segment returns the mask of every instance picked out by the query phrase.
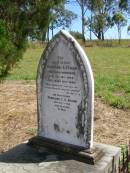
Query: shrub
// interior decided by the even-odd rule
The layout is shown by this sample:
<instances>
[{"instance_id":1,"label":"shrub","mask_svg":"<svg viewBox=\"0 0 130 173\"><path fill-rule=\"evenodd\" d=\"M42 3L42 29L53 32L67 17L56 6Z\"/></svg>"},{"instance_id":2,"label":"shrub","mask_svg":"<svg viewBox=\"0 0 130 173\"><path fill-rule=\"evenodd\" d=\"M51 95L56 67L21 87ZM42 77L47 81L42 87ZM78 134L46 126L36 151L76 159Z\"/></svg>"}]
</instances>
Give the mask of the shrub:
<instances>
[{"instance_id":1,"label":"shrub","mask_svg":"<svg viewBox=\"0 0 130 173\"><path fill-rule=\"evenodd\" d=\"M51 15L50 10L52 8L56 5L62 1L62 0L47 1L45 0L19 0L15 1L7 0L0 0L0 77L5 77L5 75L7 75L10 70L22 56L22 53L25 48L27 38L33 34L36 30L40 30L41 32L46 31L49 23L51 19L50 18Z\"/></svg>"},{"instance_id":2,"label":"shrub","mask_svg":"<svg viewBox=\"0 0 130 173\"><path fill-rule=\"evenodd\" d=\"M69 33L77 39L82 39L83 37L82 33L81 33L77 31L78 32L73 31L69 31L71 32Z\"/></svg>"},{"instance_id":3,"label":"shrub","mask_svg":"<svg viewBox=\"0 0 130 173\"><path fill-rule=\"evenodd\" d=\"M22 52L23 52L25 46L22 46L25 44L21 43L21 47L17 47L17 46L13 40L13 35L14 33L9 32L5 23L1 20L0 21L0 77L7 75L9 71L22 56Z\"/></svg>"}]
</instances>

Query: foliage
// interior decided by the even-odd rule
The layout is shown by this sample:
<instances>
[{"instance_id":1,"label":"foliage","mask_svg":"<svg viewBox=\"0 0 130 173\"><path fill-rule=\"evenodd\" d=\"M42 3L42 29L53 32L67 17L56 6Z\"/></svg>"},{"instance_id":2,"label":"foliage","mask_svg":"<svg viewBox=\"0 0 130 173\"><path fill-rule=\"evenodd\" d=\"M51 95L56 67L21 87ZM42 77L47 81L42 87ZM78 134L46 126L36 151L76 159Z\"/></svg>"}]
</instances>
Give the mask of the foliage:
<instances>
[{"instance_id":1,"label":"foliage","mask_svg":"<svg viewBox=\"0 0 130 173\"><path fill-rule=\"evenodd\" d=\"M127 22L125 18L120 12L116 12L113 17L113 20L116 25L118 30L118 34L119 42L120 44L121 36L121 31L122 27L126 25L127 23Z\"/></svg>"},{"instance_id":2,"label":"foliage","mask_svg":"<svg viewBox=\"0 0 130 173\"><path fill-rule=\"evenodd\" d=\"M113 23L111 17L107 15L109 14L105 13L102 13L104 14L96 14L90 18L88 18L87 22L86 20L86 25L89 30L91 30L98 39L101 40L101 39L104 40L104 34L109 28L113 26Z\"/></svg>"},{"instance_id":3,"label":"foliage","mask_svg":"<svg viewBox=\"0 0 130 173\"><path fill-rule=\"evenodd\" d=\"M130 144L126 145L122 145L120 146L121 150L121 160L120 164L121 172L124 172L128 170L129 173L130 169L130 159L129 161L130 153Z\"/></svg>"},{"instance_id":4,"label":"foliage","mask_svg":"<svg viewBox=\"0 0 130 173\"><path fill-rule=\"evenodd\" d=\"M89 30L93 32L98 39L101 40L101 39L104 40L104 34L109 28L113 26L112 18L111 16L113 12L114 8L113 7L115 3L115 1L113 0L88 0L88 5L87 5L89 10L91 11L91 17L88 17L87 21L86 19L86 25Z\"/></svg>"},{"instance_id":5,"label":"foliage","mask_svg":"<svg viewBox=\"0 0 130 173\"><path fill-rule=\"evenodd\" d=\"M129 35L130 33L130 26L129 25L127 30Z\"/></svg>"},{"instance_id":6,"label":"foliage","mask_svg":"<svg viewBox=\"0 0 130 173\"><path fill-rule=\"evenodd\" d=\"M51 20L51 24L50 29L54 29L59 27L68 28L69 28L69 27L74 19L77 18L77 15L71 11L66 9L65 8L64 4L62 2L60 5L56 6L52 9Z\"/></svg>"},{"instance_id":7,"label":"foliage","mask_svg":"<svg viewBox=\"0 0 130 173\"><path fill-rule=\"evenodd\" d=\"M49 42L49 34L50 32L48 31L52 30L52 38L54 34L54 30L57 28L61 28L59 27L65 28L69 28L72 22L76 17L77 19L77 15L71 11L66 9L65 6L65 0L60 0L61 2L61 3L54 5L49 12L49 18L48 22L46 26L46 28L39 27L39 26L38 24L35 29L34 32L30 35L33 41L34 40L40 40L45 41L47 39ZM39 25L41 26L43 26L43 24ZM42 20L42 15L41 18Z\"/></svg>"},{"instance_id":8,"label":"foliage","mask_svg":"<svg viewBox=\"0 0 130 173\"><path fill-rule=\"evenodd\" d=\"M99 12L100 9L100 13L108 12L110 14L114 9L113 5L115 5L115 0L88 0L88 4L87 5L89 9L95 12Z\"/></svg>"},{"instance_id":9,"label":"foliage","mask_svg":"<svg viewBox=\"0 0 130 173\"><path fill-rule=\"evenodd\" d=\"M0 76L6 75L8 72L12 67L19 59L22 55L22 51L23 51L25 47L25 43L23 39L21 43L18 48L17 45L13 42L11 33L7 30L6 24L1 19L0 21Z\"/></svg>"},{"instance_id":10,"label":"foliage","mask_svg":"<svg viewBox=\"0 0 130 173\"><path fill-rule=\"evenodd\" d=\"M79 6L81 11L81 17L82 31L82 41L85 42L85 15L87 11L87 1L89 0L73 0L75 1L70 0L66 0L66 3L72 3L72 4L76 2Z\"/></svg>"},{"instance_id":11,"label":"foliage","mask_svg":"<svg viewBox=\"0 0 130 173\"><path fill-rule=\"evenodd\" d=\"M43 45L41 46L37 45L33 46L35 45L31 46L30 47L32 48L28 48L25 52L22 59L18 64L17 66L12 69L10 73L6 78L8 80L36 80L36 74L37 68L39 61L40 58L43 51Z\"/></svg>"},{"instance_id":12,"label":"foliage","mask_svg":"<svg viewBox=\"0 0 130 173\"><path fill-rule=\"evenodd\" d=\"M78 32L72 31L70 31L70 34L77 39L82 39L82 33L81 33L77 31Z\"/></svg>"},{"instance_id":13,"label":"foliage","mask_svg":"<svg viewBox=\"0 0 130 173\"><path fill-rule=\"evenodd\" d=\"M105 40L104 35L106 31L114 26L114 21L112 20L113 16L113 14L117 12L122 12L126 17L129 12L130 14L130 1L128 0L66 0L66 3L70 3L73 5L76 1L79 6L81 11L81 15L82 31L82 38L84 42L85 40L85 28L89 30L90 32L90 41L92 37L92 33L100 40ZM87 14L86 16L86 12L88 12Z\"/></svg>"},{"instance_id":14,"label":"foliage","mask_svg":"<svg viewBox=\"0 0 130 173\"><path fill-rule=\"evenodd\" d=\"M129 0L119 0L119 9L122 11L128 11L129 7Z\"/></svg>"},{"instance_id":15,"label":"foliage","mask_svg":"<svg viewBox=\"0 0 130 173\"><path fill-rule=\"evenodd\" d=\"M26 46L27 36L29 35L31 36L34 32L36 27L39 29L46 30L48 24L50 20L50 10L53 6L61 1L62 0L45 1L47 0L30 0L32 1L24 0L1 0L0 3L0 55L0 76L2 76L7 75L10 70L22 56L22 52L23 52Z\"/></svg>"}]
</instances>

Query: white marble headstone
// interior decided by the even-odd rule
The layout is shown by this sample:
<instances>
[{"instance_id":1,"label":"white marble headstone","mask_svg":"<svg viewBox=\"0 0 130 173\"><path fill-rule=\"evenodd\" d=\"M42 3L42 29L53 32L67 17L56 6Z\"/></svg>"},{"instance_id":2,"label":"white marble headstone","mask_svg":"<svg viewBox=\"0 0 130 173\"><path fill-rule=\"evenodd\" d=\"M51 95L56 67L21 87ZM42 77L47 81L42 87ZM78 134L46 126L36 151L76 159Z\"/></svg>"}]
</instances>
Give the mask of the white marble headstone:
<instances>
[{"instance_id":1,"label":"white marble headstone","mask_svg":"<svg viewBox=\"0 0 130 173\"><path fill-rule=\"evenodd\" d=\"M60 31L50 42L44 52L39 63L38 70L37 82L38 112L38 121L39 125L38 130L38 135L42 137L65 143L87 148L91 148L93 145L93 124L94 90L94 85L93 76L90 64L87 57L82 49L78 43L68 32L64 31Z\"/></svg>"}]
</instances>

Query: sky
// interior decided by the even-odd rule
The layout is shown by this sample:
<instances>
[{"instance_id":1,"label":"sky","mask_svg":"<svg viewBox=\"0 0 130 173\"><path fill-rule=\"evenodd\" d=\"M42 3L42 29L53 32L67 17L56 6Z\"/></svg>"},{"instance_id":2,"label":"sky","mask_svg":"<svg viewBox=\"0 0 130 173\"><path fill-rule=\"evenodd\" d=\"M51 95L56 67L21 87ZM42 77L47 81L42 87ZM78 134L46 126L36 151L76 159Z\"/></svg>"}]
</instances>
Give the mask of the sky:
<instances>
[{"instance_id":1,"label":"sky","mask_svg":"<svg viewBox=\"0 0 130 173\"><path fill-rule=\"evenodd\" d=\"M78 18L73 21L69 29L67 29L65 30L77 31L81 32L81 11L79 6L76 2L75 4L71 5L73 4L68 4L66 5L66 9L73 11L74 13L78 15ZM105 39L118 39L118 36L117 27L115 26L109 29L108 30L105 34ZM122 39L130 39L130 35L128 35L127 30L129 24L130 26L130 18L127 22L127 26L123 27L122 30ZM88 32L86 28L85 33L86 40L87 39L89 39L89 30ZM61 29L63 28L58 28L60 29L56 29L54 33L56 33ZM92 39L97 39L93 33L92 35ZM86 18L88 14L89 13L86 13Z\"/></svg>"}]
</instances>

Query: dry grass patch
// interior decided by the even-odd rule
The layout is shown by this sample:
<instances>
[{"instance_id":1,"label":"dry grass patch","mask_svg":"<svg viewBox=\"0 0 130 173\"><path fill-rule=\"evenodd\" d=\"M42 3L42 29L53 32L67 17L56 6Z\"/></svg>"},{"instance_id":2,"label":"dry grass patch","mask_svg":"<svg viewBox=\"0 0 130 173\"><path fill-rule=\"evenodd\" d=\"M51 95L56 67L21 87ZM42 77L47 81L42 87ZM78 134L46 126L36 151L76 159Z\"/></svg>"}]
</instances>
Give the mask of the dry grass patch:
<instances>
[{"instance_id":1,"label":"dry grass patch","mask_svg":"<svg viewBox=\"0 0 130 173\"><path fill-rule=\"evenodd\" d=\"M4 151L26 140L35 135L37 126L36 100L36 93L35 82L33 81L28 82L24 81L7 81L0 85L0 152ZM111 107L101 102L101 100L97 98L95 101L95 113L94 136L94 141L108 144L112 144L118 146L122 144L126 144L130 136L130 110L125 111Z\"/></svg>"}]
</instances>

